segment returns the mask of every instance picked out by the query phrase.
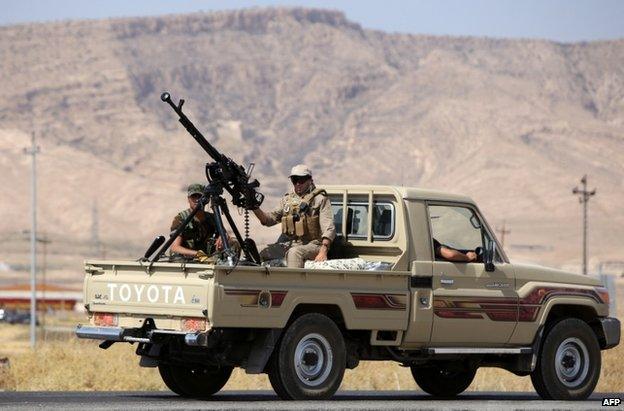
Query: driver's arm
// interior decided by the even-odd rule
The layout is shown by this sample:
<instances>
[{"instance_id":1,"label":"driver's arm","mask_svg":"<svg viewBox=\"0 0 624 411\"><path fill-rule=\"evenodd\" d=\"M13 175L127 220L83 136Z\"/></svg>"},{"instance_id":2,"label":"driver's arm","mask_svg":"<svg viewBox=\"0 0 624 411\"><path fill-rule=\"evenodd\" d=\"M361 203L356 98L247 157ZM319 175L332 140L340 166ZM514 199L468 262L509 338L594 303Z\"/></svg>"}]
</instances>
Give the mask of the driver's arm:
<instances>
[{"instance_id":1,"label":"driver's arm","mask_svg":"<svg viewBox=\"0 0 624 411\"><path fill-rule=\"evenodd\" d=\"M471 250L465 254L457 250L442 244L433 237L433 244L435 256L444 260L454 262L468 262L477 261L477 254Z\"/></svg>"},{"instance_id":2,"label":"driver's arm","mask_svg":"<svg viewBox=\"0 0 624 411\"><path fill-rule=\"evenodd\" d=\"M475 252L470 251L465 254L457 250L441 245L439 248L439 253L441 257L448 261L457 262L469 262L476 261L477 257Z\"/></svg>"}]
</instances>

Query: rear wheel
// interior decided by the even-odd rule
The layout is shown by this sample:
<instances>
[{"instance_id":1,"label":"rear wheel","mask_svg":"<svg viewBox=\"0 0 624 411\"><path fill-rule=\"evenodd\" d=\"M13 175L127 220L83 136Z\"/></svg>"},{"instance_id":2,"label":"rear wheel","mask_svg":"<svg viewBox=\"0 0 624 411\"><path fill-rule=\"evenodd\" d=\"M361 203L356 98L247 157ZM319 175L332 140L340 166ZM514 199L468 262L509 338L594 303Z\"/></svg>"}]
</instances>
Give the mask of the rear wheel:
<instances>
[{"instance_id":1,"label":"rear wheel","mask_svg":"<svg viewBox=\"0 0 624 411\"><path fill-rule=\"evenodd\" d=\"M332 320L322 314L312 313L303 315L294 321L288 328L274 354L275 358L269 369L269 378L273 387L280 398L301 400L308 399L325 399L331 397L341 385L346 363L345 346L341 331Z\"/></svg>"},{"instance_id":2,"label":"rear wheel","mask_svg":"<svg viewBox=\"0 0 624 411\"><path fill-rule=\"evenodd\" d=\"M535 370L531 375L531 379L538 394L545 399L568 400L579 400L586 399L593 391L598 381L601 367L601 361L600 348L596 337L589 325L580 319L570 318L559 322L552 327L544 339Z\"/></svg>"},{"instance_id":3,"label":"rear wheel","mask_svg":"<svg viewBox=\"0 0 624 411\"><path fill-rule=\"evenodd\" d=\"M446 398L454 397L468 388L475 376L476 372L476 368L458 368L450 364L443 363L424 367L412 366L411 371L415 381L422 390L434 396Z\"/></svg>"},{"instance_id":4,"label":"rear wheel","mask_svg":"<svg viewBox=\"0 0 624 411\"><path fill-rule=\"evenodd\" d=\"M181 388L175 381L172 374L171 369L169 365L160 363L158 366L158 369L161 377L166 386L173 392L181 396L186 396Z\"/></svg>"},{"instance_id":5,"label":"rear wheel","mask_svg":"<svg viewBox=\"0 0 624 411\"><path fill-rule=\"evenodd\" d=\"M277 355L273 355L269 363L268 375L270 383L273 389L278 396L282 399L292 399L284 387L284 384L281 378L277 364Z\"/></svg>"},{"instance_id":6,"label":"rear wheel","mask_svg":"<svg viewBox=\"0 0 624 411\"><path fill-rule=\"evenodd\" d=\"M234 367L216 367L199 365L193 366L185 366L166 364L161 363L158 367L161 376L164 382L170 390L179 395L186 397L193 397L198 398L210 396L219 391L228 381Z\"/></svg>"}]
</instances>

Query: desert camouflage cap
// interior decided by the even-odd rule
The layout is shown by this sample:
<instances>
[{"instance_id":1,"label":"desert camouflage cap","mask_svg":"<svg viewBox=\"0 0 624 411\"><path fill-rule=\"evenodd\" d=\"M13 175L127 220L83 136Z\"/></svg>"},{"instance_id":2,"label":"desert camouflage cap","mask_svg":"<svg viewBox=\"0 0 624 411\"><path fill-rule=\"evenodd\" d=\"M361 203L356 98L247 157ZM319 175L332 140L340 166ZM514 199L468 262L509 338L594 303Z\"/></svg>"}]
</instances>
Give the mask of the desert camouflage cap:
<instances>
[{"instance_id":1,"label":"desert camouflage cap","mask_svg":"<svg viewBox=\"0 0 624 411\"><path fill-rule=\"evenodd\" d=\"M291 169L291 172L289 177L298 176L308 176L312 177L312 173L310 169L307 165L302 164L298 164Z\"/></svg>"},{"instance_id":2,"label":"desert camouflage cap","mask_svg":"<svg viewBox=\"0 0 624 411\"><path fill-rule=\"evenodd\" d=\"M199 183L195 183L190 185L189 184L187 191L188 196L190 196L196 194L203 194L205 186Z\"/></svg>"}]
</instances>

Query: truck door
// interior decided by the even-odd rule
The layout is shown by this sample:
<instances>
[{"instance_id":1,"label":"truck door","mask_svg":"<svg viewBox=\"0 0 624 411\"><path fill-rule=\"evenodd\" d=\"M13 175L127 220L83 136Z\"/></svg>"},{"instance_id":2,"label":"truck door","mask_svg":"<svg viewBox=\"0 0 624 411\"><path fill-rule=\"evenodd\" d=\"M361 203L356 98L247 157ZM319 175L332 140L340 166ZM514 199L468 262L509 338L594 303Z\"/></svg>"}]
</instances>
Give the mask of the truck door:
<instances>
[{"instance_id":1,"label":"truck door","mask_svg":"<svg viewBox=\"0 0 624 411\"><path fill-rule=\"evenodd\" d=\"M482 252L488 243L495 240L484 221L473 206L458 204L429 204L428 208L433 256L433 304L434 312L431 345L444 346L462 346L479 345L498 346L507 343L517 323L518 311L518 298L515 288L515 277L512 265L499 252L495 258L495 271L487 272L482 261ZM461 262L444 260L440 247L463 252L476 251L481 254L476 262Z\"/></svg>"}]
</instances>

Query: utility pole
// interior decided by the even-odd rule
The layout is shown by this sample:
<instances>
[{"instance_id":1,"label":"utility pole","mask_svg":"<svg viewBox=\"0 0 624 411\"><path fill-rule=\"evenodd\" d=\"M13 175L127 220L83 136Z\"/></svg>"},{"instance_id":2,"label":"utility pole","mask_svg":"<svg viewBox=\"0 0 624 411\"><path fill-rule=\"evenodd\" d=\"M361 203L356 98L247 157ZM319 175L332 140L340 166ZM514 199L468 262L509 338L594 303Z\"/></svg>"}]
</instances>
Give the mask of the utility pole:
<instances>
[{"instance_id":1,"label":"utility pole","mask_svg":"<svg viewBox=\"0 0 624 411\"><path fill-rule=\"evenodd\" d=\"M35 141L35 133L32 131L31 140L31 148L24 148L24 154L30 155L32 159L31 190L31 228L30 232L31 254L31 262L30 266L31 270L31 293L30 316L30 344L32 349L35 349L36 339L36 240L37 227L36 210L37 205L36 190L36 157L40 150Z\"/></svg>"},{"instance_id":2,"label":"utility pole","mask_svg":"<svg viewBox=\"0 0 624 411\"><path fill-rule=\"evenodd\" d=\"M501 241L501 245L504 249L505 239L505 235L511 233L511 231L506 229L506 227L505 220L503 220L502 228L497 228L497 230L496 230L500 236Z\"/></svg>"},{"instance_id":3,"label":"utility pole","mask_svg":"<svg viewBox=\"0 0 624 411\"><path fill-rule=\"evenodd\" d=\"M579 196L579 201L583 206L583 274L587 276L587 233L588 229L587 208L587 204L590 198L596 194L596 188L589 192L587 189L587 175L584 175L581 179L582 189L575 187L572 191L573 194Z\"/></svg>"},{"instance_id":4,"label":"utility pole","mask_svg":"<svg viewBox=\"0 0 624 411\"><path fill-rule=\"evenodd\" d=\"M36 240L41 243L43 248L42 276L42 300L44 301L44 305L42 313L42 318L41 325L44 332L44 340L45 338L45 325L46 313L49 306L46 300L46 290L47 284L46 280L47 260L47 244L51 243L51 240L49 240L46 233L42 233L44 234Z\"/></svg>"},{"instance_id":5,"label":"utility pole","mask_svg":"<svg viewBox=\"0 0 624 411\"><path fill-rule=\"evenodd\" d=\"M102 244L100 240L99 233L99 216L97 199L93 202L92 211L92 215L91 236L91 240L94 256L97 258L102 258Z\"/></svg>"}]
</instances>

